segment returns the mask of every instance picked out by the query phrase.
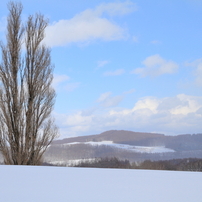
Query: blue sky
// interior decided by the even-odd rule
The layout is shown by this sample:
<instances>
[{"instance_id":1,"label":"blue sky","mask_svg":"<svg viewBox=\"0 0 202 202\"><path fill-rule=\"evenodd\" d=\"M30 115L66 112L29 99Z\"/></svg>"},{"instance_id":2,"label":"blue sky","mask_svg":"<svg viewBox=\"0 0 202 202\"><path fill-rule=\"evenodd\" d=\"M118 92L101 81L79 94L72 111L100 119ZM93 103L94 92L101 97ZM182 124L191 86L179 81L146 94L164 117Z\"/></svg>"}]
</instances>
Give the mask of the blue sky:
<instances>
[{"instance_id":1,"label":"blue sky","mask_svg":"<svg viewBox=\"0 0 202 202\"><path fill-rule=\"evenodd\" d=\"M55 66L53 85L57 93L55 108L53 114L60 129L61 138L95 134L114 129L120 129L144 132L156 132L171 135L190 133L202 133L202 57L201 52L202 48L202 0L168 0L162 1L156 0L150 1L142 0L132 1L82 0L42 0L28 1L30 0L21 0L24 7L22 18L24 22L29 14L33 14L39 11L49 19L49 25L46 31L45 43L52 48L52 61ZM0 1L0 40L5 41L6 17L8 13L6 5L8 1Z\"/></svg>"}]
</instances>

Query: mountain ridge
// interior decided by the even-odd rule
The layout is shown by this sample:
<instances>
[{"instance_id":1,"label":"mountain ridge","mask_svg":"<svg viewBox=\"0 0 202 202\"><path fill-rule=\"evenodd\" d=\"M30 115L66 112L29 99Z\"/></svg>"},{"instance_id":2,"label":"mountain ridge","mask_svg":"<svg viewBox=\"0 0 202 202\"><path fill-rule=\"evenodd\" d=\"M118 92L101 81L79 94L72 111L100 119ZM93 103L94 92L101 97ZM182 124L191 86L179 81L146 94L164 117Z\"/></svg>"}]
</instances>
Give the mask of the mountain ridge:
<instances>
[{"instance_id":1,"label":"mountain ridge","mask_svg":"<svg viewBox=\"0 0 202 202\"><path fill-rule=\"evenodd\" d=\"M156 133L142 132L138 132L123 130L108 130L110 131L106 131L99 134L83 136L74 137L66 138L60 140L56 140L51 144L59 144L75 142L79 142L96 141L115 141L115 143L118 143L127 141L131 141L131 137L132 138L136 137L136 139L142 140L142 139L158 137L162 137L166 136L164 134ZM124 137L123 135L124 132Z\"/></svg>"}]
</instances>

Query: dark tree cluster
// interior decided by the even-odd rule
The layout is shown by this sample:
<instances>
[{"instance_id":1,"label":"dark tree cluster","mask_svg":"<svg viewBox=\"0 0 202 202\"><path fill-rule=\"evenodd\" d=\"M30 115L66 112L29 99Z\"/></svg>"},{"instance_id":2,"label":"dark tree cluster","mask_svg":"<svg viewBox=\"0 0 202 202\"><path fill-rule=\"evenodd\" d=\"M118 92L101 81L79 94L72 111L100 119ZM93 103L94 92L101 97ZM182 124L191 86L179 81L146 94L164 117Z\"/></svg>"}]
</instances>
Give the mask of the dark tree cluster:
<instances>
[{"instance_id":1,"label":"dark tree cluster","mask_svg":"<svg viewBox=\"0 0 202 202\"><path fill-rule=\"evenodd\" d=\"M154 161L146 160L139 164L133 163L131 163L127 160L121 160L115 157L113 158L100 158L94 161L88 161L82 162L79 164L75 166L78 167L82 167L101 168L115 168L134 169L141 169L160 170L164 170L183 171L202 171L202 159L195 159L191 158L185 159L177 159L161 161Z\"/></svg>"},{"instance_id":2,"label":"dark tree cluster","mask_svg":"<svg viewBox=\"0 0 202 202\"><path fill-rule=\"evenodd\" d=\"M79 164L75 166L78 167L83 167L100 168L119 168L123 169L123 168L127 169L131 168L130 162L127 160L121 160L115 157L113 158L106 158L98 159L94 161L88 161L82 162Z\"/></svg>"}]
</instances>

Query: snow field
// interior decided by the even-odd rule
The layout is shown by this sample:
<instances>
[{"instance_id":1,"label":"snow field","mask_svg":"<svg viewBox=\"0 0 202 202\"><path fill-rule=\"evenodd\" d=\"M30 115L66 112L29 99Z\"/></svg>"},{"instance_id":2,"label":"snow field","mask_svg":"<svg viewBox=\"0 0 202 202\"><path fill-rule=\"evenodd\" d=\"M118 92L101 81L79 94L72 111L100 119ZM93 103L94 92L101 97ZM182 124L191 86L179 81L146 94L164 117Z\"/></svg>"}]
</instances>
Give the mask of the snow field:
<instances>
[{"instance_id":1,"label":"snow field","mask_svg":"<svg viewBox=\"0 0 202 202\"><path fill-rule=\"evenodd\" d=\"M83 201L96 202L175 202L201 202L202 194L201 188L202 186L202 173L196 172L153 171L149 170L103 169L58 167L10 166L6 166L2 165L0 168L1 177L0 184L0 189L1 201L6 202L59 202L79 202Z\"/></svg>"}]
</instances>

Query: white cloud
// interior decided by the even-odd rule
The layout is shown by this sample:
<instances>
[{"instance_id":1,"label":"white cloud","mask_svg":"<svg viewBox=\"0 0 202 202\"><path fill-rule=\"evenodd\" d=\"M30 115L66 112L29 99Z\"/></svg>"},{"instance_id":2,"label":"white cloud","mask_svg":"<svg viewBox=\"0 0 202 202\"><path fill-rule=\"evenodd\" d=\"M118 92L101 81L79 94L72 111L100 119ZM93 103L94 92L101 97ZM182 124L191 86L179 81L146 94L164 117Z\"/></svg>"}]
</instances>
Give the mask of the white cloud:
<instances>
[{"instance_id":1,"label":"white cloud","mask_svg":"<svg viewBox=\"0 0 202 202\"><path fill-rule=\"evenodd\" d=\"M134 74L138 74L143 77L149 76L154 77L159 76L165 74L171 74L175 73L178 69L178 65L174 62L172 61L168 61L164 59L157 54L146 58L142 63L144 66L145 67L137 68L131 72Z\"/></svg>"},{"instance_id":2,"label":"white cloud","mask_svg":"<svg viewBox=\"0 0 202 202\"><path fill-rule=\"evenodd\" d=\"M54 88L57 88L60 84L65 82L69 80L70 79L69 76L65 75L56 75L55 73L52 84Z\"/></svg>"},{"instance_id":3,"label":"white cloud","mask_svg":"<svg viewBox=\"0 0 202 202\"><path fill-rule=\"evenodd\" d=\"M194 78L195 76L194 80L194 84L195 84L200 87L202 86L202 78L201 80L202 76L202 58L198 59L192 62L187 62L186 61L185 66L189 66L194 68L193 72Z\"/></svg>"},{"instance_id":4,"label":"white cloud","mask_svg":"<svg viewBox=\"0 0 202 202\"><path fill-rule=\"evenodd\" d=\"M98 6L95 10L95 12L101 15L101 14L105 12L110 15L113 16L121 15L125 15L134 11L138 9L137 8L135 4L131 1L127 0L129 1L122 2L108 3L104 3Z\"/></svg>"},{"instance_id":5,"label":"white cloud","mask_svg":"<svg viewBox=\"0 0 202 202\"><path fill-rule=\"evenodd\" d=\"M171 109L170 112L172 114L179 115L177 114L186 115L190 113L194 113L202 107L202 99L196 99L196 97L192 96L188 96L183 94L179 94L178 96L177 94L177 98L179 102L180 100L179 104Z\"/></svg>"},{"instance_id":6,"label":"white cloud","mask_svg":"<svg viewBox=\"0 0 202 202\"><path fill-rule=\"evenodd\" d=\"M107 71L106 73L105 71L103 75L106 76L117 76L121 75L125 73L125 70L123 69L118 69L114 71Z\"/></svg>"},{"instance_id":7,"label":"white cloud","mask_svg":"<svg viewBox=\"0 0 202 202\"><path fill-rule=\"evenodd\" d=\"M57 124L60 128L60 134L61 134L60 138L64 138L70 136L68 137L76 136L79 134L84 133L87 131L89 131L92 126L91 124L92 122L92 117L94 116L88 116L82 115L82 113L83 112L79 111L72 114L66 115L68 114L59 114L55 113L54 116L56 118L56 122Z\"/></svg>"},{"instance_id":8,"label":"white cloud","mask_svg":"<svg viewBox=\"0 0 202 202\"><path fill-rule=\"evenodd\" d=\"M193 65L196 69L194 71L195 78L195 82L198 86L202 86L202 59L199 59L197 60L192 63Z\"/></svg>"},{"instance_id":9,"label":"white cloud","mask_svg":"<svg viewBox=\"0 0 202 202\"><path fill-rule=\"evenodd\" d=\"M131 110L134 111L145 109L147 109L151 111L153 113L157 113L157 108L159 104L160 101L158 99L154 98L147 98L145 99L139 100L135 105L133 109Z\"/></svg>"},{"instance_id":10,"label":"white cloud","mask_svg":"<svg viewBox=\"0 0 202 202\"><path fill-rule=\"evenodd\" d=\"M196 84L200 86L202 86L202 63L200 63L200 65L199 63L195 72L196 78Z\"/></svg>"},{"instance_id":11,"label":"white cloud","mask_svg":"<svg viewBox=\"0 0 202 202\"><path fill-rule=\"evenodd\" d=\"M73 42L90 42L96 39L107 41L124 39L127 35L125 30L118 25L104 17L103 16L105 13L111 15L124 15L135 10L135 4L130 1L119 3L108 3L102 4L94 9L88 9L74 16L73 18L60 20L47 27L46 32L46 37L44 40L45 43L50 46L63 46Z\"/></svg>"},{"instance_id":12,"label":"white cloud","mask_svg":"<svg viewBox=\"0 0 202 202\"><path fill-rule=\"evenodd\" d=\"M80 112L77 112L74 114L66 117L66 121L65 119L66 123L65 124L72 126L80 127L82 126L86 126L90 124L92 119L92 117L90 116L82 116L81 110Z\"/></svg>"},{"instance_id":13,"label":"white cloud","mask_svg":"<svg viewBox=\"0 0 202 202\"><path fill-rule=\"evenodd\" d=\"M64 132L66 127L65 135L69 136L78 135L85 135L96 134L107 130L114 129L120 130L119 129L147 132L153 132L151 131L162 132L167 135L172 134L196 133L200 133L202 130L202 96L191 96L183 94L180 94L174 97L166 97L161 99L154 97L145 97L135 102L133 107L129 109L123 108L116 108L112 105L108 108L102 109L104 108L98 108L92 110L91 113L83 113L80 111L67 115L60 115L56 116L56 120L61 127ZM101 95L98 101L102 104L106 102L111 96L111 92L106 93Z\"/></svg>"},{"instance_id":14,"label":"white cloud","mask_svg":"<svg viewBox=\"0 0 202 202\"><path fill-rule=\"evenodd\" d=\"M124 97L123 95L113 96L110 95L113 93L109 92L108 92L101 94L97 101L97 102L101 104L101 106L106 108L111 107L117 106L123 99Z\"/></svg>"},{"instance_id":15,"label":"white cloud","mask_svg":"<svg viewBox=\"0 0 202 202\"><path fill-rule=\"evenodd\" d=\"M106 99L110 97L111 93L112 92L108 92L101 94L97 101L98 102L102 102L106 100Z\"/></svg>"},{"instance_id":16,"label":"white cloud","mask_svg":"<svg viewBox=\"0 0 202 202\"><path fill-rule=\"evenodd\" d=\"M115 97L111 97L105 100L102 104L103 107L112 107L116 106L123 100L123 96L113 96Z\"/></svg>"},{"instance_id":17,"label":"white cloud","mask_svg":"<svg viewBox=\"0 0 202 202\"><path fill-rule=\"evenodd\" d=\"M78 87L79 87L80 83L78 82L69 82L70 78L69 76L65 75L59 75L55 74L53 79L52 86L57 90L64 90L69 92L72 91Z\"/></svg>"}]
</instances>

